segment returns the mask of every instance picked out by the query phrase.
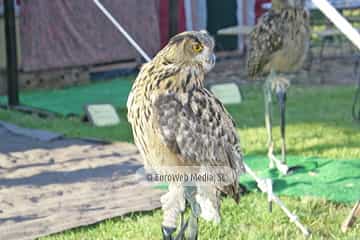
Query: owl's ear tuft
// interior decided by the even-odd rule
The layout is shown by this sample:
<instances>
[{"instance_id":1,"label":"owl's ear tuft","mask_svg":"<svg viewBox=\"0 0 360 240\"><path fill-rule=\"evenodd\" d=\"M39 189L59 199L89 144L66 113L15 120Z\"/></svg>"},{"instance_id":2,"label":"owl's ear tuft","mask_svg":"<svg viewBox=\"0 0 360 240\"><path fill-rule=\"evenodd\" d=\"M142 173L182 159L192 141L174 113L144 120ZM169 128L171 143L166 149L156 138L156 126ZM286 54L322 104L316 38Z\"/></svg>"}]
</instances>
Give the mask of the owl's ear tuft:
<instances>
[{"instance_id":1,"label":"owl's ear tuft","mask_svg":"<svg viewBox=\"0 0 360 240\"><path fill-rule=\"evenodd\" d=\"M177 44L181 42L185 39L185 36L181 35L177 35L173 37L172 37L169 42L169 44Z\"/></svg>"},{"instance_id":2,"label":"owl's ear tuft","mask_svg":"<svg viewBox=\"0 0 360 240\"><path fill-rule=\"evenodd\" d=\"M194 32L184 32L179 34L178 34L171 38L169 42L170 45L177 44L178 44L184 41L185 40L192 39L193 41L200 42L198 38L195 36Z\"/></svg>"}]
</instances>

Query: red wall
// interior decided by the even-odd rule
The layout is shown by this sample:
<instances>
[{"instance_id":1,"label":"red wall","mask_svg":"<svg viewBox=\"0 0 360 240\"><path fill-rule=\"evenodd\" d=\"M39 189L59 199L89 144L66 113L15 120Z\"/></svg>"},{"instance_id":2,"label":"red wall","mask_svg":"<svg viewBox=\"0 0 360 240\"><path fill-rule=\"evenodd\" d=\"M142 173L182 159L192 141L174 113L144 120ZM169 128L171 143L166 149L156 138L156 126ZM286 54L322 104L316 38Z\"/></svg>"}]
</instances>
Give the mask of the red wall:
<instances>
[{"instance_id":1,"label":"red wall","mask_svg":"<svg viewBox=\"0 0 360 240\"><path fill-rule=\"evenodd\" d=\"M256 0L255 7L255 8L256 23L258 19L263 13L264 15L265 11L262 7L262 4L271 2L271 0Z\"/></svg>"}]
</instances>

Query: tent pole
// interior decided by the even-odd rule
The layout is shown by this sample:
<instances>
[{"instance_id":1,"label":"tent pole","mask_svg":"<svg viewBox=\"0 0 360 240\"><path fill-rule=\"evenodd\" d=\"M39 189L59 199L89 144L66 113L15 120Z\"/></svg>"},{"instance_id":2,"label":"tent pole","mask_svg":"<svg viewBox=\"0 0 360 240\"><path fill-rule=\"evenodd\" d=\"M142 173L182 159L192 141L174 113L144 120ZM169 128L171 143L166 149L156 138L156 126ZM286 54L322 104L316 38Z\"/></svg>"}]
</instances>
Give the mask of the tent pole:
<instances>
[{"instance_id":1,"label":"tent pole","mask_svg":"<svg viewBox=\"0 0 360 240\"><path fill-rule=\"evenodd\" d=\"M6 47L7 76L8 98L8 106L15 106L19 105L19 100L18 77L18 73L17 52L16 29L16 22L15 15L14 0L4 0L4 7L5 25Z\"/></svg>"},{"instance_id":2,"label":"tent pole","mask_svg":"<svg viewBox=\"0 0 360 240\"><path fill-rule=\"evenodd\" d=\"M360 49L360 35L358 31L336 10L329 2L329 0L312 0L312 1L321 11L329 20L331 20L334 25L359 49Z\"/></svg>"}]
</instances>

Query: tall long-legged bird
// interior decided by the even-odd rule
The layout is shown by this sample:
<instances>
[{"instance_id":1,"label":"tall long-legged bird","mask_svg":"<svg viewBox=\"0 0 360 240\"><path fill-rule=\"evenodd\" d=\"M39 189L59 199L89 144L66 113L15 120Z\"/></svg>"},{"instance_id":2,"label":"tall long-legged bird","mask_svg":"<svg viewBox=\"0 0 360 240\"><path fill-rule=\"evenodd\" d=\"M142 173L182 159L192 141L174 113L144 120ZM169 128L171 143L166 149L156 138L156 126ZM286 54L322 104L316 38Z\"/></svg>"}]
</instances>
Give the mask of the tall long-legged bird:
<instances>
[{"instance_id":1,"label":"tall long-legged bird","mask_svg":"<svg viewBox=\"0 0 360 240\"><path fill-rule=\"evenodd\" d=\"M290 83L285 74L297 71L301 68L306 58L309 47L310 30L309 23L309 14L305 7L305 0L273 0L271 9L261 17L250 36L250 45L247 62L248 74L251 78L257 78L269 74L265 82L264 88L265 110L265 120L268 136L268 155L270 162L270 168L277 167L279 171L286 175L289 171L289 167L286 164L285 121L285 115L286 93ZM274 154L274 146L272 134L272 112L271 114L272 94L273 89L277 96L280 106L281 122L280 120L281 140L282 147L281 150L281 160L277 159Z\"/></svg>"},{"instance_id":2,"label":"tall long-legged bird","mask_svg":"<svg viewBox=\"0 0 360 240\"><path fill-rule=\"evenodd\" d=\"M132 126L135 143L139 149L146 166L154 170L158 173L166 173L169 168L173 169L172 173L189 174L199 172L199 167L228 168L235 177L227 184L217 182L213 184L188 184L173 181L169 183L169 191L161 198L163 213L162 233L164 239L182 239L186 233L190 239L197 239L198 231L198 217L201 216L208 220L219 222L220 194L224 193L239 201L239 186L237 177L244 169L239 142L234 122L219 100L211 93L205 89L203 83L205 75L212 69L215 63L214 46L214 39L205 31L191 31L176 35L169 42L149 63L144 64L134 83L127 102L128 112L128 119ZM191 206L191 213L188 221L184 221L183 214L186 202ZM178 218L181 218L178 236L173 236L176 232Z\"/></svg>"}]
</instances>

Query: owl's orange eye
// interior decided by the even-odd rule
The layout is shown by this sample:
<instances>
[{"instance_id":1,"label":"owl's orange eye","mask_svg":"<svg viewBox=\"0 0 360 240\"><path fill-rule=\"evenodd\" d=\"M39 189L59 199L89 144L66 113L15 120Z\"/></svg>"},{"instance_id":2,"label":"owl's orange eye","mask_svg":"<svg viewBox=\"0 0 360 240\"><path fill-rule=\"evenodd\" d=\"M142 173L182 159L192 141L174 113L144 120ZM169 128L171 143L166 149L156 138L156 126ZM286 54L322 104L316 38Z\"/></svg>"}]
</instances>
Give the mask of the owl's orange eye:
<instances>
[{"instance_id":1,"label":"owl's orange eye","mask_svg":"<svg viewBox=\"0 0 360 240\"><path fill-rule=\"evenodd\" d=\"M193 48L194 51L198 53L202 51L203 50L203 46L199 43L195 43L192 48Z\"/></svg>"}]
</instances>

